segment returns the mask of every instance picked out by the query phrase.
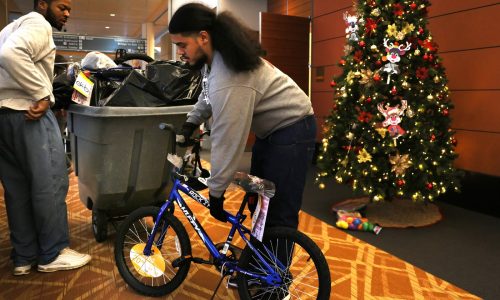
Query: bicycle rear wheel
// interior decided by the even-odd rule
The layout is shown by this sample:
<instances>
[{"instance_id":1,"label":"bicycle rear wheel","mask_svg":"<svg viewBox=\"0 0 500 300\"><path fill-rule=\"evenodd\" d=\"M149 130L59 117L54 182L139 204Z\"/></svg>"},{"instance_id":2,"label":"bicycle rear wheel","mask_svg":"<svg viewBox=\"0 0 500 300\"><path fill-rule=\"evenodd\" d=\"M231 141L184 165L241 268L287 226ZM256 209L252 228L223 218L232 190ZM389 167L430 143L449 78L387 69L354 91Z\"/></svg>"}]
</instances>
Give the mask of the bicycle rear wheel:
<instances>
[{"instance_id":1,"label":"bicycle rear wheel","mask_svg":"<svg viewBox=\"0 0 500 300\"><path fill-rule=\"evenodd\" d=\"M115 241L115 261L120 274L128 285L141 294L149 296L161 296L172 292L181 284L186 277L190 267L189 260L177 268L172 267L172 261L180 257L191 255L191 244L186 231L181 222L173 215L165 213L162 219L158 221L158 228L154 238L151 255L144 255L143 251L154 225L159 211L159 207L142 207L133 212L120 224Z\"/></svg>"},{"instance_id":2,"label":"bicycle rear wheel","mask_svg":"<svg viewBox=\"0 0 500 300\"><path fill-rule=\"evenodd\" d=\"M269 265L279 274L283 283L277 286L268 285L246 275L240 273L237 278L238 290L241 299L326 299L330 298L331 282L329 268L325 258L318 246L307 236L292 228L276 227L267 229L263 241L270 253L259 243L253 243ZM239 260L239 266L244 269L264 276L269 273L265 268L262 261L258 261L249 246L246 246ZM280 268L277 260L278 258L284 268Z\"/></svg>"}]
</instances>

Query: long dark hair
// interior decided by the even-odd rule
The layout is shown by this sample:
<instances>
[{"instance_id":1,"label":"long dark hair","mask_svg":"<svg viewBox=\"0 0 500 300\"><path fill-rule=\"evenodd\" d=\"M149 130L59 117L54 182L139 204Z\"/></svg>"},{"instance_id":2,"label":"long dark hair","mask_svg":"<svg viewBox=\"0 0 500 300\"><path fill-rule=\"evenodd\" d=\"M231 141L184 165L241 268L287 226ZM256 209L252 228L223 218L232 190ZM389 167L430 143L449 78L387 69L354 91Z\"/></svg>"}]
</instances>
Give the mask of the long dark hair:
<instances>
[{"instance_id":1,"label":"long dark hair","mask_svg":"<svg viewBox=\"0 0 500 300\"><path fill-rule=\"evenodd\" d=\"M243 24L229 12L223 12L217 15L213 10L204 5L196 3L191 3L182 6L175 12L170 21L169 26L169 32L173 34L190 34L204 30L208 32L212 39L212 45L214 49L220 52L225 64L235 72L250 71L255 69L262 64L260 57L262 53L262 49L258 41L252 38L251 31L248 27Z\"/></svg>"}]
</instances>

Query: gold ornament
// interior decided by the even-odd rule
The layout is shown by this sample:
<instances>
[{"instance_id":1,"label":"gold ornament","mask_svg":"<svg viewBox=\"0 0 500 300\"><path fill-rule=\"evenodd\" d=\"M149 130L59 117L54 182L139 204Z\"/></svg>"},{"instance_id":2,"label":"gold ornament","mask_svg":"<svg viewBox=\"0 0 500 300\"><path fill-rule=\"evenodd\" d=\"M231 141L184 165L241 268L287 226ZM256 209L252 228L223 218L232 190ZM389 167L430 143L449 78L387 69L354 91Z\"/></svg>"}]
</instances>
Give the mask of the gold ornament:
<instances>
[{"instance_id":1,"label":"gold ornament","mask_svg":"<svg viewBox=\"0 0 500 300\"><path fill-rule=\"evenodd\" d=\"M374 52L378 52L378 49L376 45L371 45L370 48L371 51Z\"/></svg>"},{"instance_id":2,"label":"gold ornament","mask_svg":"<svg viewBox=\"0 0 500 300\"><path fill-rule=\"evenodd\" d=\"M430 101L434 99L433 95L431 94L430 93L427 97L427 101L428 100Z\"/></svg>"},{"instance_id":3,"label":"gold ornament","mask_svg":"<svg viewBox=\"0 0 500 300\"><path fill-rule=\"evenodd\" d=\"M319 189L323 190L324 188L325 190L325 184L324 183L320 183L319 185Z\"/></svg>"},{"instance_id":4,"label":"gold ornament","mask_svg":"<svg viewBox=\"0 0 500 300\"><path fill-rule=\"evenodd\" d=\"M341 161L340 164L344 167L346 167L348 163L348 161L347 157Z\"/></svg>"},{"instance_id":5,"label":"gold ornament","mask_svg":"<svg viewBox=\"0 0 500 300\"><path fill-rule=\"evenodd\" d=\"M374 17L378 17L381 13L380 9L379 8L375 8L375 9L371 11L371 15L376 16Z\"/></svg>"},{"instance_id":6,"label":"gold ornament","mask_svg":"<svg viewBox=\"0 0 500 300\"><path fill-rule=\"evenodd\" d=\"M367 162L371 162L372 158L370 154L370 153L367 152L365 148L363 148L359 153L357 157L359 163Z\"/></svg>"},{"instance_id":7,"label":"gold ornament","mask_svg":"<svg viewBox=\"0 0 500 300\"><path fill-rule=\"evenodd\" d=\"M352 132L348 132L348 135L347 133L346 137L348 140L352 140L354 138L354 134Z\"/></svg>"},{"instance_id":8,"label":"gold ornament","mask_svg":"<svg viewBox=\"0 0 500 300\"><path fill-rule=\"evenodd\" d=\"M420 55L420 51L421 50L417 49L414 51L414 55L418 55L416 56Z\"/></svg>"},{"instance_id":9,"label":"gold ornament","mask_svg":"<svg viewBox=\"0 0 500 300\"><path fill-rule=\"evenodd\" d=\"M412 163L409 158L409 154L400 155L398 152L397 154L393 156L389 156L389 160L392 165L391 171L395 172L398 175L403 175L408 167L410 167Z\"/></svg>"},{"instance_id":10,"label":"gold ornament","mask_svg":"<svg viewBox=\"0 0 500 300\"><path fill-rule=\"evenodd\" d=\"M367 69L365 70L361 70L360 74L361 78L359 81L362 84L366 84L367 86L368 87L372 85L373 83L373 73L371 70Z\"/></svg>"},{"instance_id":11,"label":"gold ornament","mask_svg":"<svg viewBox=\"0 0 500 300\"><path fill-rule=\"evenodd\" d=\"M433 78L433 80L435 83L439 83L440 79L437 75Z\"/></svg>"},{"instance_id":12,"label":"gold ornament","mask_svg":"<svg viewBox=\"0 0 500 300\"><path fill-rule=\"evenodd\" d=\"M403 40L405 38L405 34L402 32L397 32L396 36L395 36L397 40Z\"/></svg>"},{"instance_id":13,"label":"gold ornament","mask_svg":"<svg viewBox=\"0 0 500 300\"><path fill-rule=\"evenodd\" d=\"M406 110L406 116L410 118L412 118L415 114L414 112L410 107L409 105Z\"/></svg>"},{"instance_id":14,"label":"gold ornament","mask_svg":"<svg viewBox=\"0 0 500 300\"><path fill-rule=\"evenodd\" d=\"M374 129L379 133L377 134L379 134L384 138L386 134L388 131L385 127L381 127L379 128Z\"/></svg>"},{"instance_id":15,"label":"gold ornament","mask_svg":"<svg viewBox=\"0 0 500 300\"><path fill-rule=\"evenodd\" d=\"M402 83L402 87L405 89L407 89L411 86L410 85L407 81L403 81Z\"/></svg>"}]
</instances>

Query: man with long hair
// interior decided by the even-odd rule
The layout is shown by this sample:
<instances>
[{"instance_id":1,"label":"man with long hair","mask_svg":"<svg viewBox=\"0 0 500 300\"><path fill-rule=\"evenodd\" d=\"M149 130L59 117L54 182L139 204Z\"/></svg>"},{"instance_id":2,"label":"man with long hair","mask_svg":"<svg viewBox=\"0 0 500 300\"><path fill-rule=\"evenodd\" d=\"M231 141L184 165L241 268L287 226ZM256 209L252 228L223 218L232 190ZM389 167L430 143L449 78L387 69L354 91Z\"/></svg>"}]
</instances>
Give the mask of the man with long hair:
<instances>
[{"instance_id":1,"label":"man with long hair","mask_svg":"<svg viewBox=\"0 0 500 300\"><path fill-rule=\"evenodd\" d=\"M88 263L92 257L86 254L81 254L69 248L69 233L65 200L68 189L68 177L65 161L65 153L59 128L53 112L48 108L55 103L52 91L52 84L54 67L55 45L52 36L52 26L61 31L70 14L72 0L34 0L34 11L23 16L6 26L0 33L0 179L5 191L5 200L11 241L13 248L11 256L14 264L13 275L24 275L30 273L32 266L38 264L38 272L50 272L78 268Z\"/></svg>"},{"instance_id":2,"label":"man with long hair","mask_svg":"<svg viewBox=\"0 0 500 300\"><path fill-rule=\"evenodd\" d=\"M182 133L187 139L199 125L211 118L211 176L208 180L210 207L210 213L219 220L225 222L227 217L223 210L224 193L232 179L244 150L250 130L256 134L256 141L252 149L251 174L275 182L276 192L269 205L266 228L277 226L298 227L298 214L301 206L307 168L313 154L316 130L316 124L310 100L292 79L268 62L260 57L262 51L258 42L252 39L248 29L227 11L217 15L212 9L201 4L191 3L180 7L173 15L168 28L172 41L177 47L182 60L188 63L194 68L202 68L203 78L203 89L198 100L182 128Z\"/></svg>"}]
</instances>

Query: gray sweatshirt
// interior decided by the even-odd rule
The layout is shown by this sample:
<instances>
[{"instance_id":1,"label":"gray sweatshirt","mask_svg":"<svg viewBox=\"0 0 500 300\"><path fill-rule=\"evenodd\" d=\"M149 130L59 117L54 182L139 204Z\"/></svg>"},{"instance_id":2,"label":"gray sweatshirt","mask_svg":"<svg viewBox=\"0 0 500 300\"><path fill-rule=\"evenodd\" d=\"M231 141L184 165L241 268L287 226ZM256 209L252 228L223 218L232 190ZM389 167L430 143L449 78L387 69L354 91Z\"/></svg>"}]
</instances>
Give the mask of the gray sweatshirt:
<instances>
[{"instance_id":1,"label":"gray sweatshirt","mask_svg":"<svg viewBox=\"0 0 500 300\"><path fill-rule=\"evenodd\" d=\"M215 52L210 70L205 66L204 73L206 80L201 94L193 109L188 115L187 121L196 124L200 124L212 117L211 134L211 177L208 181L210 194L219 198L231 182L244 150L250 130L252 130L258 138L264 138L273 132L296 122L313 113L312 105L309 98L297 85L292 79L264 59L262 66L251 72L245 72L235 73L226 66L220 54Z\"/></svg>"},{"instance_id":2,"label":"gray sweatshirt","mask_svg":"<svg viewBox=\"0 0 500 300\"><path fill-rule=\"evenodd\" d=\"M54 97L52 94L52 85L55 54L56 49L52 36L52 27L40 13L32 12L19 18L5 27L0 33L0 107L6 107L18 110L27 110L33 103L49 95L51 103L54 103Z\"/></svg>"}]
</instances>

